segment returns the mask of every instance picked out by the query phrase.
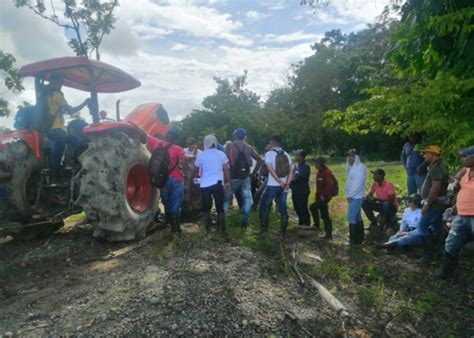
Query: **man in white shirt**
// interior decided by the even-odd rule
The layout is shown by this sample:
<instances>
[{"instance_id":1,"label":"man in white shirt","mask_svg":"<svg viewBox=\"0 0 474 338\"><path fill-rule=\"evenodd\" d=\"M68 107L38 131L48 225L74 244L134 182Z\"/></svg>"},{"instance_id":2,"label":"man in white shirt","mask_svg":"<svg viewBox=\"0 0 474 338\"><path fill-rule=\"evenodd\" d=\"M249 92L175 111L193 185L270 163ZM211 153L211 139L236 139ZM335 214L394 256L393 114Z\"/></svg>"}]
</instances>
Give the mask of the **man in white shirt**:
<instances>
[{"instance_id":1,"label":"man in white shirt","mask_svg":"<svg viewBox=\"0 0 474 338\"><path fill-rule=\"evenodd\" d=\"M195 166L199 168L200 172L200 188L202 199L202 207L204 214L204 223L208 232L210 231L211 219L210 213L214 199L215 206L218 216L218 223L219 231L224 235L225 231L224 194L224 190L229 191L229 173L228 158L224 152L217 150L218 141L214 135L207 135L204 139L204 151L199 154L195 162Z\"/></svg>"},{"instance_id":2,"label":"man in white shirt","mask_svg":"<svg viewBox=\"0 0 474 338\"><path fill-rule=\"evenodd\" d=\"M273 200L277 199L278 209L280 216L280 233L285 236L288 225L287 197L290 183L292 179L291 156L281 148L282 144L282 139L280 135L275 135L270 138L270 149L265 155L265 163L268 169L268 182L264 193L261 199L259 211L260 213L260 234L264 234L268 231L269 215L268 209Z\"/></svg>"},{"instance_id":3,"label":"man in white shirt","mask_svg":"<svg viewBox=\"0 0 474 338\"><path fill-rule=\"evenodd\" d=\"M350 242L351 245L361 245L364 239L364 227L361 213L361 209L365 194L366 176L366 166L361 162L360 158L355 149L348 150L347 156L346 167L347 179L345 191L345 196L348 203L348 208L347 219L349 224Z\"/></svg>"}]
</instances>

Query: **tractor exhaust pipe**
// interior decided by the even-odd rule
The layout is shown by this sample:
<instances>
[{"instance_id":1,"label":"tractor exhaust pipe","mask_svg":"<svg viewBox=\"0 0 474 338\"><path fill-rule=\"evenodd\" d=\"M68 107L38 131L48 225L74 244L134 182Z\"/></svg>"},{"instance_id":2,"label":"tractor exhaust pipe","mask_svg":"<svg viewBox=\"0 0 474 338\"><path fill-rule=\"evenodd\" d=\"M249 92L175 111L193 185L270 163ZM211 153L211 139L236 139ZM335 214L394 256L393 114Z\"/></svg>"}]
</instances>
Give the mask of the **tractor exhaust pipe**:
<instances>
[{"instance_id":1,"label":"tractor exhaust pipe","mask_svg":"<svg viewBox=\"0 0 474 338\"><path fill-rule=\"evenodd\" d=\"M120 104L121 100L120 99L116 101L116 120L119 121L120 121Z\"/></svg>"}]
</instances>

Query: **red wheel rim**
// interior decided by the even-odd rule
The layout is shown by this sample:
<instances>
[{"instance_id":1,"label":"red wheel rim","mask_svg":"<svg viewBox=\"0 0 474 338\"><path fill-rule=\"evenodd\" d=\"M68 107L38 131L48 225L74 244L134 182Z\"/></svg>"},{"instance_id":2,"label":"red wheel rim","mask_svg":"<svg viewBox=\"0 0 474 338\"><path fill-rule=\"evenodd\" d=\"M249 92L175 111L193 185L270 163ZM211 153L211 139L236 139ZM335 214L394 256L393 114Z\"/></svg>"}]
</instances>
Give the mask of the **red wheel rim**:
<instances>
[{"instance_id":1,"label":"red wheel rim","mask_svg":"<svg viewBox=\"0 0 474 338\"><path fill-rule=\"evenodd\" d=\"M150 179L147 167L142 164L135 164L130 170L127 179L127 200L132 209L138 212L142 212L147 209L150 203L152 194L152 188L150 183Z\"/></svg>"}]
</instances>

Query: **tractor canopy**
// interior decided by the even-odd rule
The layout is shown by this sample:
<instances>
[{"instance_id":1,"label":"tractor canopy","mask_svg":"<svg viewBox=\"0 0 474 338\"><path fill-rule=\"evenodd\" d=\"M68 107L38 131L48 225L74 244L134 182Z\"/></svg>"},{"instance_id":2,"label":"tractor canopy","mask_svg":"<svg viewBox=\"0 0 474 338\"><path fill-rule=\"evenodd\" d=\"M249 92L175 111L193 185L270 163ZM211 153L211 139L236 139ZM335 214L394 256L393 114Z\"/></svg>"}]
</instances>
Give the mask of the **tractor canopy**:
<instances>
[{"instance_id":1,"label":"tractor canopy","mask_svg":"<svg viewBox=\"0 0 474 338\"><path fill-rule=\"evenodd\" d=\"M100 61L92 60L82 57L63 57L43 61L23 66L19 71L19 75L23 77L31 76L40 78L48 81L53 73L59 73L64 79L64 86L88 92L105 93L116 93L130 90L138 87L142 84L131 75L115 67Z\"/></svg>"}]
</instances>

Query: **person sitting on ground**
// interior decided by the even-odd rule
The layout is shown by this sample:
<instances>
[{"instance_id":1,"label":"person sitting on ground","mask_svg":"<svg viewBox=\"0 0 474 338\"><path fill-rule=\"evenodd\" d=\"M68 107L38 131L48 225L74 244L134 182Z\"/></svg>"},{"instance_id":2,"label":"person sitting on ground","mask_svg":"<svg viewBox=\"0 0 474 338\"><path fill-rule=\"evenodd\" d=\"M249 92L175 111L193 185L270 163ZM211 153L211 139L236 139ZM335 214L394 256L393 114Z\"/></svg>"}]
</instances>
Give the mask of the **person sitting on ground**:
<instances>
[{"instance_id":1,"label":"person sitting on ground","mask_svg":"<svg viewBox=\"0 0 474 338\"><path fill-rule=\"evenodd\" d=\"M378 228L377 220L374 214L374 211L381 213L383 217L384 226L393 226L394 220L398 207L398 202L393 184L389 181L385 179L385 171L382 169L377 169L372 171L374 183L372 185L362 205L364 212L370 222L370 229L373 230Z\"/></svg>"},{"instance_id":2,"label":"person sitting on ground","mask_svg":"<svg viewBox=\"0 0 474 338\"><path fill-rule=\"evenodd\" d=\"M408 205L409 207L404 210L399 231L393 236L391 236L387 242L377 246L380 248L390 248L397 247L416 246L420 246L422 242L422 236L418 230L419 224L421 217L421 196L418 194L413 194L408 197Z\"/></svg>"},{"instance_id":3,"label":"person sitting on ground","mask_svg":"<svg viewBox=\"0 0 474 338\"><path fill-rule=\"evenodd\" d=\"M361 207L364 200L366 180L366 166L362 163L360 158L355 149L350 149L347 154L346 165L347 180L346 183L345 194L348 204L347 218L349 225L349 241L350 245L361 245L364 240L364 226L361 213Z\"/></svg>"},{"instance_id":4,"label":"person sitting on ground","mask_svg":"<svg viewBox=\"0 0 474 338\"><path fill-rule=\"evenodd\" d=\"M320 157L315 160L315 165L317 170L316 179L316 188L315 201L311 204L310 209L314 221L314 225L319 231L320 227L320 216L324 223L325 239L332 239L332 222L329 215L328 205L333 196L333 185L334 187L333 174L326 165L326 160L322 157Z\"/></svg>"},{"instance_id":5,"label":"person sitting on ground","mask_svg":"<svg viewBox=\"0 0 474 338\"><path fill-rule=\"evenodd\" d=\"M53 73L49 80L49 85L46 86L45 90L49 93L47 97L48 108L48 112L53 118L53 123L47 135L51 142L51 150L50 159L52 178L53 184L57 184L61 177L60 167L66 144L67 135L65 129L64 113L71 115L77 113L90 103L90 98L88 98L82 103L76 107L71 107L65 99L64 95L61 91L64 79L59 73Z\"/></svg>"},{"instance_id":6,"label":"person sitting on ground","mask_svg":"<svg viewBox=\"0 0 474 338\"><path fill-rule=\"evenodd\" d=\"M225 152L229 160L230 172L230 189L225 193L224 208L225 213L228 212L234 193L243 212L241 226L245 228L248 226L252 204L251 185L251 177L264 161L262 159L252 146L245 142L247 134L246 130L242 128L238 128L234 132L233 136L234 140L225 144ZM257 163L253 171L251 171L252 159L254 159Z\"/></svg>"},{"instance_id":7,"label":"person sitting on ground","mask_svg":"<svg viewBox=\"0 0 474 338\"><path fill-rule=\"evenodd\" d=\"M280 135L275 135L270 138L270 144L271 148L265 155L265 161L268 172L268 179L266 188L261 199L259 208L260 220L260 235L264 235L268 232L269 218L269 208L275 199L278 205L278 210L280 214L280 231L281 235L285 235L287 230L289 218L287 208L287 198L290 182L292 181L291 158L282 148L283 141Z\"/></svg>"},{"instance_id":8,"label":"person sitting on ground","mask_svg":"<svg viewBox=\"0 0 474 338\"><path fill-rule=\"evenodd\" d=\"M197 148L197 144L196 140L192 137L188 137L186 143L187 143L187 147L184 150L184 155L188 158L195 158L200 154L201 150Z\"/></svg>"},{"instance_id":9,"label":"person sitting on ground","mask_svg":"<svg viewBox=\"0 0 474 338\"><path fill-rule=\"evenodd\" d=\"M224 191L229 191L230 185L230 176L228 163L228 159L224 152L217 150L218 141L214 135L207 135L204 139L204 151L199 154L195 162L195 166L199 168L200 176L200 188L202 199L202 207L204 215L204 224L208 233L210 232L211 222L211 211L214 199L215 206L218 216L218 227L222 235L225 235Z\"/></svg>"},{"instance_id":10,"label":"person sitting on ground","mask_svg":"<svg viewBox=\"0 0 474 338\"><path fill-rule=\"evenodd\" d=\"M474 240L474 145L461 151L459 154L463 159L464 170L458 176L458 180L457 184L459 188L456 200L456 210L457 214L453 220L452 225L445 243L445 256L443 269L441 271L434 273L434 276L445 279L453 276L458 264L460 251L468 242Z\"/></svg>"},{"instance_id":11,"label":"person sitting on ground","mask_svg":"<svg viewBox=\"0 0 474 338\"><path fill-rule=\"evenodd\" d=\"M290 184L293 205L299 221L298 225L310 226L310 215L308 209L308 199L310 191L309 185L309 181L311 170L305 159L306 157L306 152L299 148L295 153L295 157L294 157L296 164L293 169L293 178Z\"/></svg>"}]
</instances>

